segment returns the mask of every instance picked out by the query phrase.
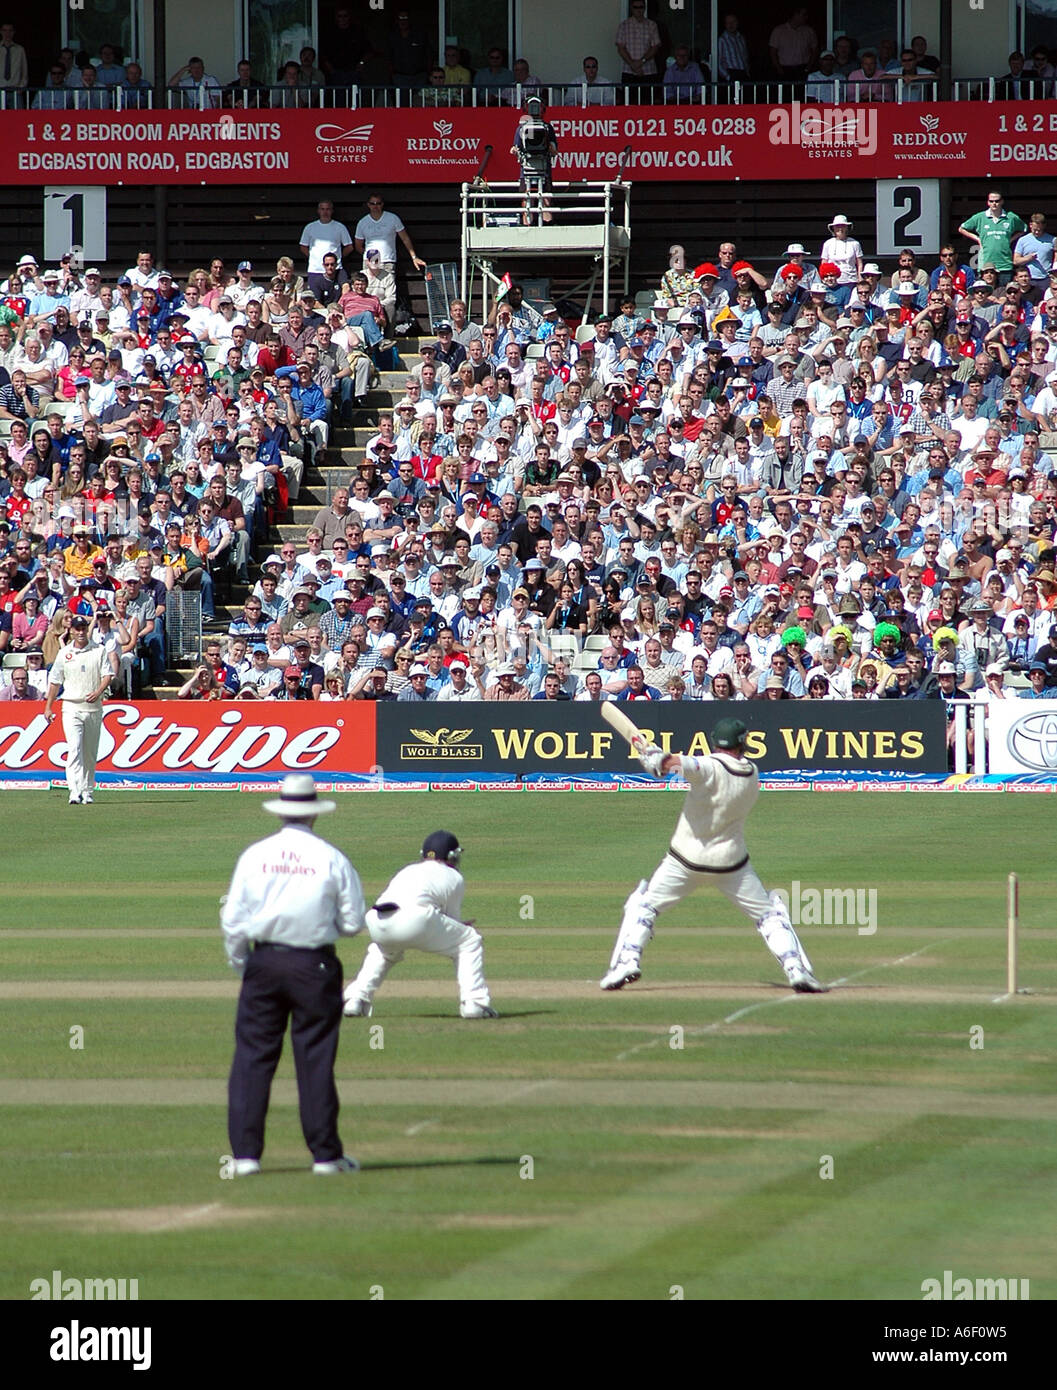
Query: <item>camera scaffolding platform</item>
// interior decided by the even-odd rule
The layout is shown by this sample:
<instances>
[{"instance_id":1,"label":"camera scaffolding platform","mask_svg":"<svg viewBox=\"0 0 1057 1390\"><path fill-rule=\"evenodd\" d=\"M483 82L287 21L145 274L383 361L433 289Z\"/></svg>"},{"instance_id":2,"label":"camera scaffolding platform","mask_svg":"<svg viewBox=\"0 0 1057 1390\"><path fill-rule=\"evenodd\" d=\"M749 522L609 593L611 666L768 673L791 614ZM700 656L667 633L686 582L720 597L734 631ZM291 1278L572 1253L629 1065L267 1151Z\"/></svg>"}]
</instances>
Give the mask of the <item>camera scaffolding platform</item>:
<instances>
[{"instance_id":1,"label":"camera scaffolding platform","mask_svg":"<svg viewBox=\"0 0 1057 1390\"><path fill-rule=\"evenodd\" d=\"M541 196L532 179L527 189L516 183L463 183L461 187L461 296L469 307L476 275L480 277L482 322L488 317L494 287L502 283L495 263L514 259L552 262L559 260L591 262L591 273L568 292L574 296L586 290L584 317L586 323L599 276L603 308L609 305L611 273L622 271L623 293L629 290L630 248L630 185L621 181L592 183L555 184L542 193L543 208L538 207ZM538 223L541 211L553 219L540 225L523 226L523 214Z\"/></svg>"}]
</instances>

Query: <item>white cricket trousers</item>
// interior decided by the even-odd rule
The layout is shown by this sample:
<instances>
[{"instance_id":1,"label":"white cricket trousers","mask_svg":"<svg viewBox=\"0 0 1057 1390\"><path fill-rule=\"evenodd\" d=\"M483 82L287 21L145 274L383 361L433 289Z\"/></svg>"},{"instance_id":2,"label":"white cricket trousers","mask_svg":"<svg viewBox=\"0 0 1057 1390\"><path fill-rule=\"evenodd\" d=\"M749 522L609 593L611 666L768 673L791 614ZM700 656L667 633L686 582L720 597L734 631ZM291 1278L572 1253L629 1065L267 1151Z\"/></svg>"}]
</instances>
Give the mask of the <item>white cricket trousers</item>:
<instances>
[{"instance_id":1,"label":"white cricket trousers","mask_svg":"<svg viewBox=\"0 0 1057 1390\"><path fill-rule=\"evenodd\" d=\"M644 896L646 901L658 912L677 903L700 887L710 886L720 890L755 923L772 910L768 896L750 861L737 869L720 872L691 870L669 853L663 859L650 880Z\"/></svg>"},{"instance_id":2,"label":"white cricket trousers","mask_svg":"<svg viewBox=\"0 0 1057 1390\"><path fill-rule=\"evenodd\" d=\"M483 972L483 939L475 929L434 909L403 909L380 913L372 907L366 914L366 924L371 940L362 966L349 992L370 1003L376 991L392 968L402 960L407 947L448 956L454 962L462 1007L491 1005L490 994Z\"/></svg>"},{"instance_id":3,"label":"white cricket trousers","mask_svg":"<svg viewBox=\"0 0 1057 1390\"><path fill-rule=\"evenodd\" d=\"M94 793L96 766L102 723L102 701L91 702L62 700L62 723L67 746L66 779L70 795L79 797L86 793Z\"/></svg>"}]
</instances>

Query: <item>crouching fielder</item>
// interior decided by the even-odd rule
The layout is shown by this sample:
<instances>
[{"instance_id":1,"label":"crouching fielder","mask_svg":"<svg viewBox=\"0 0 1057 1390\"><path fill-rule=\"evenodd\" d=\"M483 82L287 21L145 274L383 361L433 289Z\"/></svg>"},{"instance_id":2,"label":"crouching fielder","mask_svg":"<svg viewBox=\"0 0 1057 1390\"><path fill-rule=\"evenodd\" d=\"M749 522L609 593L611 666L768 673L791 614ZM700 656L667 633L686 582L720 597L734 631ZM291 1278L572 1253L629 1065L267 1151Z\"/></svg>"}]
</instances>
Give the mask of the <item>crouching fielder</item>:
<instances>
[{"instance_id":1,"label":"crouching fielder","mask_svg":"<svg viewBox=\"0 0 1057 1390\"><path fill-rule=\"evenodd\" d=\"M483 940L471 923L460 920L465 882L457 867L462 853L457 837L445 831L437 831L427 837L422 846L421 859L398 872L365 916L371 941L359 974L345 989L345 1016L371 1016L373 996L393 966L402 960L407 947L450 956L454 961L460 994L460 1015L466 1019L497 1018L483 973Z\"/></svg>"},{"instance_id":2,"label":"crouching fielder","mask_svg":"<svg viewBox=\"0 0 1057 1390\"><path fill-rule=\"evenodd\" d=\"M679 901L705 882L718 888L755 922L762 938L783 969L790 985L798 992L825 992L825 988L815 977L778 893L769 898L750 861L744 837L744 824L760 792L756 767L745 755L747 727L738 719L723 719L714 728L712 743L716 751L702 758L671 754L643 741L638 747L639 762L658 779L677 771L690 785L669 850L647 885L644 880L628 898L608 972L601 981L602 990L616 990L641 978L641 953L652 936L657 913Z\"/></svg>"}]
</instances>

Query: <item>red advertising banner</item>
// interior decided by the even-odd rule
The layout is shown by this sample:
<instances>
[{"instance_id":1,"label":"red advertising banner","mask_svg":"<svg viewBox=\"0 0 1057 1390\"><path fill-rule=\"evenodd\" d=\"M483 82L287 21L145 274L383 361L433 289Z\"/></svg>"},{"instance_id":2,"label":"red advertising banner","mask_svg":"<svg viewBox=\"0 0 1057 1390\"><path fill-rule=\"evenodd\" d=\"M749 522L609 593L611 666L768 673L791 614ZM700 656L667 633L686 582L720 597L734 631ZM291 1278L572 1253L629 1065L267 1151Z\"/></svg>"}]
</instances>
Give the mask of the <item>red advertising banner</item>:
<instances>
[{"instance_id":1,"label":"red advertising banner","mask_svg":"<svg viewBox=\"0 0 1057 1390\"><path fill-rule=\"evenodd\" d=\"M488 143L495 147L488 175L499 182L518 177L510 150L518 113L510 108L365 108L267 112L0 112L0 179L6 184L262 184L462 182L474 176ZM554 107L549 113L560 144L554 172L557 182L614 178L623 150L631 145L630 180L783 180L837 176L853 179L1039 175L1057 171L1057 107L1002 103L907 103L759 106Z\"/></svg>"},{"instance_id":2,"label":"red advertising banner","mask_svg":"<svg viewBox=\"0 0 1057 1390\"><path fill-rule=\"evenodd\" d=\"M371 702L144 702L136 705L114 702L105 705L97 771L130 780L179 775L191 781L219 777L282 776L289 772L310 771L318 776L369 773L375 762L375 705ZM61 718L48 725L40 702L9 702L0 713L0 780L62 777L66 751Z\"/></svg>"}]
</instances>

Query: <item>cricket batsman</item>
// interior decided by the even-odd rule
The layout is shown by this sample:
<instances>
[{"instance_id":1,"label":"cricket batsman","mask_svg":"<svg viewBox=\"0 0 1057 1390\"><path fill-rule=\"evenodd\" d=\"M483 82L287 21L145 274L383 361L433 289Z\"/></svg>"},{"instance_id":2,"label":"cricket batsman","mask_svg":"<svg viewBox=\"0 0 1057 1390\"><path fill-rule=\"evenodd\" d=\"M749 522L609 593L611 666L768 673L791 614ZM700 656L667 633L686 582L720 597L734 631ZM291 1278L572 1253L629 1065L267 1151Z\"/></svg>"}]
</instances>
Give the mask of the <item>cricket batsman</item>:
<instances>
[{"instance_id":1,"label":"cricket batsman","mask_svg":"<svg viewBox=\"0 0 1057 1390\"><path fill-rule=\"evenodd\" d=\"M651 938L657 913L682 899L705 882L718 888L756 923L757 929L782 968L791 987L798 992L819 993L827 989L816 978L778 893L768 896L750 861L744 835L745 822L759 795L758 770L745 754L748 729L742 721L731 717L717 722L712 737L713 753L703 758L668 753L644 740L635 743L640 764L658 780L677 771L690 785L669 849L648 883L644 879L626 901L623 917L608 970L600 983L602 990L617 990L640 979L642 950Z\"/></svg>"}]
</instances>

